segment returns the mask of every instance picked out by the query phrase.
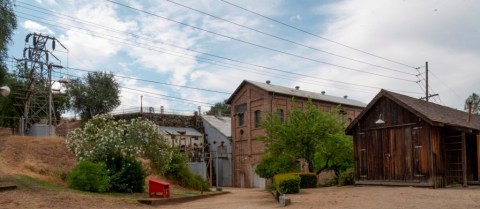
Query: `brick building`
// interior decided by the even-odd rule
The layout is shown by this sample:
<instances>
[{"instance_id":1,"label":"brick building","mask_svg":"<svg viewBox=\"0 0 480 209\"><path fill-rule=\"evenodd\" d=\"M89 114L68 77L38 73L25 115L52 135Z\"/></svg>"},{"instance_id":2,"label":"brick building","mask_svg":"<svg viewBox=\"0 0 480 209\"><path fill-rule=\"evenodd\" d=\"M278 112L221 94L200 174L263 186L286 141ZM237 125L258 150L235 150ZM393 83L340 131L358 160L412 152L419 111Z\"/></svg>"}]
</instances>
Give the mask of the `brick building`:
<instances>
[{"instance_id":1,"label":"brick building","mask_svg":"<svg viewBox=\"0 0 480 209\"><path fill-rule=\"evenodd\" d=\"M269 80L265 83L244 80L234 92L227 102L231 107L233 151L233 182L235 187L265 187L265 180L256 175L254 171L261 158L264 153L265 145L255 138L265 134L265 130L260 127L261 121L265 114L270 113L278 114L282 118L286 117L291 106L293 96L296 102L300 107L306 104L308 99L312 99L313 103L319 108L328 111L341 104L344 115L343 119L348 124L359 115L366 105L364 103L344 97L337 97L326 95L325 92L318 93L300 90L299 87L291 88L270 84Z\"/></svg>"}]
</instances>

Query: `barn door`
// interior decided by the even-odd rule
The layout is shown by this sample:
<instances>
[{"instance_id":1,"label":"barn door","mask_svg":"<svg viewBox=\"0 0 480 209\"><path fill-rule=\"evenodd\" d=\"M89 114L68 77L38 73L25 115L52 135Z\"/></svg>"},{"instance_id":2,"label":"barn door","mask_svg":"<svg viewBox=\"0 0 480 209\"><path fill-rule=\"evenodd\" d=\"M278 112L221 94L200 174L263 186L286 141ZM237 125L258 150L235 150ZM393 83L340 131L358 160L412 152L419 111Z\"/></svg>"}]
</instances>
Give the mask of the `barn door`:
<instances>
[{"instance_id":1,"label":"barn door","mask_svg":"<svg viewBox=\"0 0 480 209\"><path fill-rule=\"evenodd\" d=\"M380 140L382 158L383 170L383 180L390 181L388 180L393 180L393 176L392 153L392 138L388 135L389 131L388 129L384 129L382 130L378 130L377 132L377 136Z\"/></svg>"},{"instance_id":2,"label":"barn door","mask_svg":"<svg viewBox=\"0 0 480 209\"><path fill-rule=\"evenodd\" d=\"M359 174L361 179L363 179L367 177L367 146L366 136L365 132L361 132L363 133L359 133L359 141L358 139L359 146L358 144L359 150L358 154L359 156Z\"/></svg>"}]
</instances>

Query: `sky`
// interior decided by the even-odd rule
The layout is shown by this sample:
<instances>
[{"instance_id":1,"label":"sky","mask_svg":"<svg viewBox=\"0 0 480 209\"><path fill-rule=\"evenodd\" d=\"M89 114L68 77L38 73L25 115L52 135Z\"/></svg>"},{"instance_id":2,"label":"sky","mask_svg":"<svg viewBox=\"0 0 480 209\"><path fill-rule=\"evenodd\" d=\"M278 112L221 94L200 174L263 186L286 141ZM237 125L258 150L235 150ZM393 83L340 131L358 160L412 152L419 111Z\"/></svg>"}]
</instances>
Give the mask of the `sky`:
<instances>
[{"instance_id":1,"label":"sky","mask_svg":"<svg viewBox=\"0 0 480 209\"><path fill-rule=\"evenodd\" d=\"M244 79L262 82L269 80L274 84L315 92L325 91L329 95L358 100L368 104L381 88L418 98L425 96L425 66L428 61L429 77L429 94L440 94L429 99L433 102L463 110L465 99L474 92L480 93L480 24L480 2L471 0L456 1L438 0L364 0L360 1L284 0L110 0L16 0L15 10L18 20L18 26L9 49L9 56L19 58L23 57L23 48L31 43L25 43L25 36L29 33L41 33L54 37L69 50L57 49L53 52L67 68L56 71L54 76L59 79L63 77L73 78L82 77L89 71L102 71L114 73L121 87L121 105L114 112L138 111L138 107L152 107L157 113L162 105L166 113L191 114L201 106L201 112L208 111L213 104L228 98Z\"/></svg>"}]
</instances>

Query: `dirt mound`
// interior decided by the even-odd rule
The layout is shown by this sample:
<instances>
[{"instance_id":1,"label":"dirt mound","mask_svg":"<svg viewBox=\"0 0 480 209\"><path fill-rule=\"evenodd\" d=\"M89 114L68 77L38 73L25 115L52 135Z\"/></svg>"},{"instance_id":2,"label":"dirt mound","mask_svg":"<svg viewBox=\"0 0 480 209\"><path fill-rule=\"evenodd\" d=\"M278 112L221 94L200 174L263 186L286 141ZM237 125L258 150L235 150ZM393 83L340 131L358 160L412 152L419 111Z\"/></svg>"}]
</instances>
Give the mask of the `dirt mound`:
<instances>
[{"instance_id":1,"label":"dirt mound","mask_svg":"<svg viewBox=\"0 0 480 209\"><path fill-rule=\"evenodd\" d=\"M71 120L65 119L67 120L62 120L56 128L56 134L60 136L66 136L68 133L69 132L81 127L82 123L82 121L78 120Z\"/></svg>"},{"instance_id":2,"label":"dirt mound","mask_svg":"<svg viewBox=\"0 0 480 209\"><path fill-rule=\"evenodd\" d=\"M0 172L11 174L22 174L31 176L46 181L58 184L64 184L67 175L75 165L76 161L74 154L68 151L66 145L65 138L61 137L34 137L11 136L7 137L0 137Z\"/></svg>"},{"instance_id":3,"label":"dirt mound","mask_svg":"<svg viewBox=\"0 0 480 209\"><path fill-rule=\"evenodd\" d=\"M11 129L9 128L0 127L0 138L7 137L7 136L11 136Z\"/></svg>"}]
</instances>

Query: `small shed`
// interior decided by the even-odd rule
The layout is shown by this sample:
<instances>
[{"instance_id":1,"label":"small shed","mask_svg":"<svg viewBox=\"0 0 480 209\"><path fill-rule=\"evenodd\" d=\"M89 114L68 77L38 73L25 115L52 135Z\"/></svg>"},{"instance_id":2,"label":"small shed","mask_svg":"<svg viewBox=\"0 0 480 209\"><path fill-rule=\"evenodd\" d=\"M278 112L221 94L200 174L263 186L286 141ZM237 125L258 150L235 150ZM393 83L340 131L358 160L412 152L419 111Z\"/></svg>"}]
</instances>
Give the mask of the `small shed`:
<instances>
[{"instance_id":1,"label":"small shed","mask_svg":"<svg viewBox=\"0 0 480 209\"><path fill-rule=\"evenodd\" d=\"M355 168L355 184L425 186L439 188L454 184L460 184L464 186L475 184L479 184L480 169L480 139L479 135L480 119L479 115L470 115L465 112L385 90L381 90L362 112L346 129L346 133L353 136Z\"/></svg>"},{"instance_id":2,"label":"small shed","mask_svg":"<svg viewBox=\"0 0 480 209\"><path fill-rule=\"evenodd\" d=\"M206 136L205 137L208 144L209 157L212 159L210 163L210 166L215 169L211 169L212 182L217 186L232 186L232 149L231 126L231 118L227 117L210 115L201 115L203 122Z\"/></svg>"}]
</instances>

